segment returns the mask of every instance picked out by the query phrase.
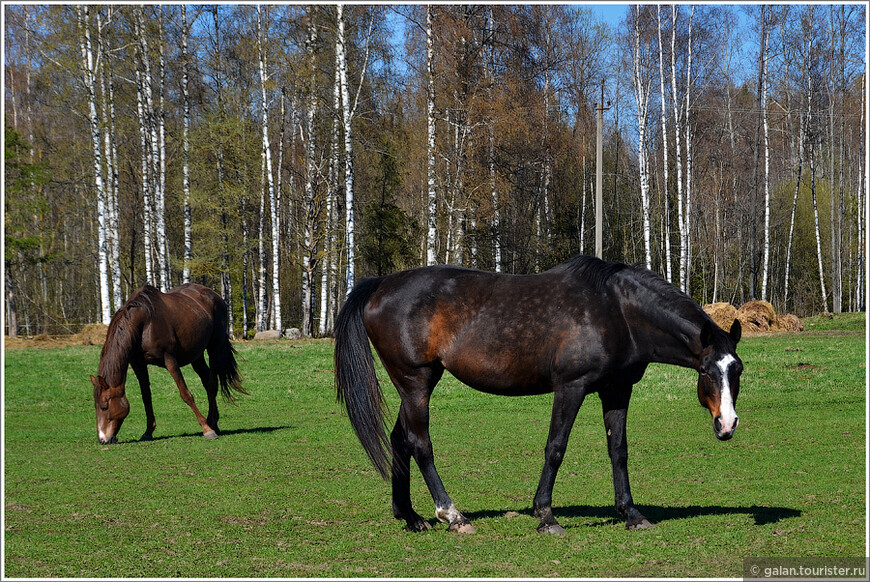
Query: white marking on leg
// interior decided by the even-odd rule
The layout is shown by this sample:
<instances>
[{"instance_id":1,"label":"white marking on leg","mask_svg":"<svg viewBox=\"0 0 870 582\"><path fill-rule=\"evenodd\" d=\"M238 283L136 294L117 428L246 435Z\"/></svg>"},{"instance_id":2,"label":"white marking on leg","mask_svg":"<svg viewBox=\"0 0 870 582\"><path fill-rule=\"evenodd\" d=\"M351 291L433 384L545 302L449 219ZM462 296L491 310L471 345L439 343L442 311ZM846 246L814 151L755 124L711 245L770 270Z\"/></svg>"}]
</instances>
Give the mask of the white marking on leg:
<instances>
[{"instance_id":1,"label":"white marking on leg","mask_svg":"<svg viewBox=\"0 0 870 582\"><path fill-rule=\"evenodd\" d=\"M439 521L449 524L457 522L463 518L462 514L456 509L454 504L451 503L449 507L445 508L436 506L436 516Z\"/></svg>"},{"instance_id":2,"label":"white marking on leg","mask_svg":"<svg viewBox=\"0 0 870 582\"><path fill-rule=\"evenodd\" d=\"M720 421L723 432L728 432L733 431L736 427L737 417L732 397L728 375L728 367L737 360L732 355L728 354L717 362L717 366L721 372L722 376L722 380L720 394Z\"/></svg>"}]
</instances>

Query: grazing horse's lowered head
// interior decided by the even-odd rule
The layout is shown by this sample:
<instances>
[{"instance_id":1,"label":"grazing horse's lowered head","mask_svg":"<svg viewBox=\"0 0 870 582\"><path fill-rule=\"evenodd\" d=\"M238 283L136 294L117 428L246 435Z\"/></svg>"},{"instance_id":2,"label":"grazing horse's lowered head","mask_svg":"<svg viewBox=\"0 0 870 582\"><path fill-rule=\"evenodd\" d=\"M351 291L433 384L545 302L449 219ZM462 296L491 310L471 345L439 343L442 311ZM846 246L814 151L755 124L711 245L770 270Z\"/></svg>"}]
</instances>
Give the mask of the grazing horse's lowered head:
<instances>
[{"instance_id":1,"label":"grazing horse's lowered head","mask_svg":"<svg viewBox=\"0 0 870 582\"><path fill-rule=\"evenodd\" d=\"M94 400L96 412L98 437L100 444L117 444L117 435L125 418L129 415L130 407L125 394L125 387L123 383L117 386L110 386L102 376L95 377L91 374L90 378L94 388Z\"/></svg>"},{"instance_id":2,"label":"grazing horse's lowered head","mask_svg":"<svg viewBox=\"0 0 870 582\"><path fill-rule=\"evenodd\" d=\"M728 333L723 333L711 324L704 324L701 335L702 349L699 362L698 396L700 404L710 410L713 420L714 434L722 441L731 439L739 423L735 408L739 390L739 381L744 366L736 353L736 346L741 336L741 327L739 320L735 319Z\"/></svg>"}]
</instances>

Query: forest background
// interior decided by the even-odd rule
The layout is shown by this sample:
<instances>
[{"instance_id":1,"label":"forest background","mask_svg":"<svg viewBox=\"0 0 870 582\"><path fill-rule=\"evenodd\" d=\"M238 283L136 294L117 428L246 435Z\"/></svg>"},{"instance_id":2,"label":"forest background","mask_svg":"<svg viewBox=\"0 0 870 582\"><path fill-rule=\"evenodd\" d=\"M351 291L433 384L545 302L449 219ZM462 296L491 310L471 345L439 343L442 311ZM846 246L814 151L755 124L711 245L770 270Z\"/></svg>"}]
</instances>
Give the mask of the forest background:
<instances>
[{"instance_id":1,"label":"forest background","mask_svg":"<svg viewBox=\"0 0 870 582\"><path fill-rule=\"evenodd\" d=\"M5 304L7 335L75 332L85 323L105 322L134 290L147 282L165 290L188 280L216 288L232 306L232 335L242 338L257 330L299 327L306 336L328 335L346 293L359 278L429 264L448 263L510 273L540 272L578 253L593 254L596 109L604 113L604 259L646 264L701 302L763 300L798 315L865 310L866 184L866 9L865 4L625 5L623 19L609 23L583 5L83 5L3 3Z\"/></svg>"}]
</instances>

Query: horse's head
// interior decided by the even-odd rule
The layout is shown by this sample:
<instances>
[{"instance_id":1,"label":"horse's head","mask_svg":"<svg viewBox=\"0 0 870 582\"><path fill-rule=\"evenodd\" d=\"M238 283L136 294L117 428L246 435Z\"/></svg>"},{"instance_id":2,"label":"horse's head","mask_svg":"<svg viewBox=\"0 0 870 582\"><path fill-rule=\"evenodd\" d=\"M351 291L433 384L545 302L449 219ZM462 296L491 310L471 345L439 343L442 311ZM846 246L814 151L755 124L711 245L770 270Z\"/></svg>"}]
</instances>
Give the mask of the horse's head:
<instances>
[{"instance_id":1,"label":"horse's head","mask_svg":"<svg viewBox=\"0 0 870 582\"><path fill-rule=\"evenodd\" d=\"M740 376L743 370L743 365L736 353L736 346L741 336L741 326L736 318L727 334L710 322L705 322L701 334L701 342L702 348L699 365L698 396L701 405L709 409L713 418L714 431L717 438L721 440L729 440L733 435L739 422L735 407L739 391Z\"/></svg>"},{"instance_id":2,"label":"horse's head","mask_svg":"<svg viewBox=\"0 0 870 582\"><path fill-rule=\"evenodd\" d=\"M129 403L125 394L125 387L123 383L117 386L110 386L102 376L90 376L94 389L94 401L96 412L98 437L100 444L112 444L117 443L117 435L124 420L129 412Z\"/></svg>"}]
</instances>

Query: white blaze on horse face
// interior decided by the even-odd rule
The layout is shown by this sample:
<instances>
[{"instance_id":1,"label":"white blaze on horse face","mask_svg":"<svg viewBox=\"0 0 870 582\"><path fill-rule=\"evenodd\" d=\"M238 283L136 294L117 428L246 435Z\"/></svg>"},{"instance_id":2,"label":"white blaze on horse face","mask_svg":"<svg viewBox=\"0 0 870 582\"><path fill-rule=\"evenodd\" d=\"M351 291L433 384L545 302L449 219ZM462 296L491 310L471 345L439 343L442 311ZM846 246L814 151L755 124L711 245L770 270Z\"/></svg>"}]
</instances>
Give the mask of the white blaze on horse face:
<instances>
[{"instance_id":1,"label":"white blaze on horse face","mask_svg":"<svg viewBox=\"0 0 870 582\"><path fill-rule=\"evenodd\" d=\"M737 417L731 391L728 374L728 367L737 360L731 355L727 354L722 359L717 362L717 366L721 372L722 378L720 393L720 421L723 432L732 432L736 427Z\"/></svg>"}]
</instances>

